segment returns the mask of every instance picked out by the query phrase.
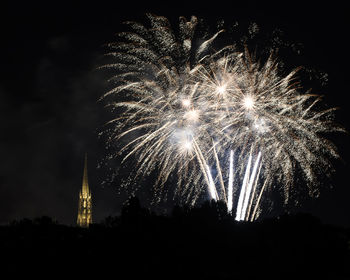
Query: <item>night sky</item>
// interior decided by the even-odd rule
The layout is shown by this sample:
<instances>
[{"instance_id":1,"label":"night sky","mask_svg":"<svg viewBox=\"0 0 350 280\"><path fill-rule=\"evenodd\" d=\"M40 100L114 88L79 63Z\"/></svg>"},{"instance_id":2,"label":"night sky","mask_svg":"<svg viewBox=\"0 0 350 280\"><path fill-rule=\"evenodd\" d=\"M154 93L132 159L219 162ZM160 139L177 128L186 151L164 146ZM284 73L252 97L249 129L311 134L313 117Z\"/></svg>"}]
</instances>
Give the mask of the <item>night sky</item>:
<instances>
[{"instance_id":1,"label":"night sky","mask_svg":"<svg viewBox=\"0 0 350 280\"><path fill-rule=\"evenodd\" d=\"M176 25L178 17L195 15L209 21L222 18L243 23L254 21L264 30L280 29L290 41L299 42L303 47L300 62L328 74L328 83L321 88L327 105L341 107L335 119L349 130L349 112L348 108L349 90L349 53L347 39L349 32L349 18L345 8L335 2L305 6L305 1L280 2L280 6L232 1L223 2L213 1L202 1L201 5L189 5L187 1L163 1L158 5L145 1L141 4L134 1L122 4L118 1L98 1L94 4L83 1L41 1L4 1L0 10L0 129L0 223L5 223L14 219L29 218L47 215L63 223L74 224L77 218L78 195L82 180L84 153L88 152L89 180L93 195L93 218L96 223L109 215L118 215L125 197L117 192L118 182L102 184L108 176L108 170L96 167L106 153L103 139L98 138L98 134L110 116L98 99L108 88L107 75L95 69L103 63L104 44L114 41L116 32L123 31L121 23L126 20L147 21L144 13L149 12L168 17ZM298 210L313 214L326 223L350 226L349 136L341 135L333 138L344 161L336 164L336 172L332 178L333 188L322 189L319 199L301 199L302 204Z\"/></svg>"}]
</instances>

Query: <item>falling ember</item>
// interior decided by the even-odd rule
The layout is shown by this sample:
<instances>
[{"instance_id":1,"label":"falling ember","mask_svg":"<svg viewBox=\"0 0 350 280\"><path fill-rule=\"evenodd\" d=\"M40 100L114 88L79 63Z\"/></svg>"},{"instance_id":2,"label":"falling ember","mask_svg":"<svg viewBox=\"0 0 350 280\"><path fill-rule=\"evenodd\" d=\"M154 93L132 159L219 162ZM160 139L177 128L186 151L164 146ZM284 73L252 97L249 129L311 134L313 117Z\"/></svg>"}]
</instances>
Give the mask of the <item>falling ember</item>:
<instances>
[{"instance_id":1,"label":"falling ember","mask_svg":"<svg viewBox=\"0 0 350 280\"><path fill-rule=\"evenodd\" d=\"M236 207L236 220L254 219L262 201L268 197L267 193L274 181L283 190L284 202L288 203L290 189L294 186L296 169L300 170L310 195L317 186L317 171L329 175L331 170L331 158L338 158L335 146L323 137L328 133L342 131L340 127L331 122L334 109L320 111L314 106L322 100L317 95L302 93L296 82L297 69L286 75L282 75L278 66L278 61L273 54L264 61L252 57L247 49L243 52L230 45L214 51L211 45L224 30L219 30L210 37L196 38L198 19L192 15L190 21L180 16L177 31L172 30L170 22L164 17L149 15L150 27L129 21L125 24L132 30L118 34L118 42L109 44L109 55L116 60L104 67L114 69L117 73L110 79L116 82L115 87L101 97L118 113L109 123L111 134L110 142L125 143L116 154L124 154L123 161L133 156L137 159L137 168L132 177L136 179L156 170L158 175L156 196L160 196L166 182L176 174L179 198L193 205L200 199L202 193L208 192L212 199L226 201L229 213ZM228 177L221 169L229 152ZM234 205L233 197L238 197L238 203Z\"/></svg>"}]
</instances>

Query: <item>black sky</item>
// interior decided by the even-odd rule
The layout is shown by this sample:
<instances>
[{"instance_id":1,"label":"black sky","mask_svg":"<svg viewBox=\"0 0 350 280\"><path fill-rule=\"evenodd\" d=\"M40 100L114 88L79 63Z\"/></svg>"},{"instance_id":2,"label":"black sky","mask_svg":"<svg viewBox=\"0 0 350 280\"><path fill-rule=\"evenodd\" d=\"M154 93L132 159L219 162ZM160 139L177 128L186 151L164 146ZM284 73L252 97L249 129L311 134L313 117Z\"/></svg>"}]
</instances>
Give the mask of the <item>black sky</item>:
<instances>
[{"instance_id":1,"label":"black sky","mask_svg":"<svg viewBox=\"0 0 350 280\"><path fill-rule=\"evenodd\" d=\"M304 1L273 4L232 1L203 1L199 4L186 1L164 1L159 3L127 1L97 1L91 4L84 1L11 1L4 1L0 11L0 128L0 223L26 217L49 215L61 222L71 224L75 222L77 207L77 197L82 178L84 152L89 153L89 177L94 199L94 220L98 221L109 215L118 214L125 197L119 195L115 185L104 186L100 183L105 180L107 171L95 168L104 153L104 142L96 137L102 126L108 119L108 114L97 100L106 91L106 76L95 70L100 64L104 49L103 44L113 41L115 32L121 31L121 23L127 19L145 21L144 12L150 12L169 17L175 25L178 17L196 15L210 21L221 18L242 23L254 21L264 30L281 29L288 39L303 44L303 53L300 62L328 74L328 84L321 89L329 106L341 106L336 118L349 130L348 90L348 77L349 53L347 41L349 32L349 20L344 7L334 1L324 4L308 4ZM300 209L312 213L328 223L350 226L350 192L348 176L349 171L349 137L342 136L335 139L344 161L336 166L337 171L333 178L335 188L323 190L318 200L305 199Z\"/></svg>"}]
</instances>

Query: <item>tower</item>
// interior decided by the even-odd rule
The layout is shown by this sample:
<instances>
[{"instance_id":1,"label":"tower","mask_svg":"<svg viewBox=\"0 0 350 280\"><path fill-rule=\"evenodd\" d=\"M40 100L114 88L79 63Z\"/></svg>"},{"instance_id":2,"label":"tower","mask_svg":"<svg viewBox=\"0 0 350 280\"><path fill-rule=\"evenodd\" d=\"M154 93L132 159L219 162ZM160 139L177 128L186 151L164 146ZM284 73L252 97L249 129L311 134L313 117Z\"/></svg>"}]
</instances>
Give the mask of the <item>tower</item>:
<instances>
[{"instance_id":1,"label":"tower","mask_svg":"<svg viewBox=\"0 0 350 280\"><path fill-rule=\"evenodd\" d=\"M92 222L92 205L91 192L89 189L88 181L87 164L87 154L85 154L85 159L83 177L82 188L79 193L79 201L78 210L77 225L81 227L89 227L89 226Z\"/></svg>"}]
</instances>

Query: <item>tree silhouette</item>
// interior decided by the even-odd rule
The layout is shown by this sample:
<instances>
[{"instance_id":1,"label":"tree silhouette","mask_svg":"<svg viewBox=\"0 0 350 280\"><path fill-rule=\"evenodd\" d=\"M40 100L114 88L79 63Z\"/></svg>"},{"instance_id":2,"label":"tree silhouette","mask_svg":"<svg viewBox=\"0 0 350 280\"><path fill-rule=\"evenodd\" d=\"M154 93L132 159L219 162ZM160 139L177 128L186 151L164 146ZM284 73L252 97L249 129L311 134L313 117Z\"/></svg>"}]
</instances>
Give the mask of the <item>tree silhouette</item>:
<instances>
[{"instance_id":1,"label":"tree silhouette","mask_svg":"<svg viewBox=\"0 0 350 280\"><path fill-rule=\"evenodd\" d=\"M60 266L59 271L64 275L74 273L83 278L88 277L94 272L100 279L112 274L116 277L128 279L148 278L154 279L265 279L350 279L350 252L349 247L350 229L324 225L316 218L307 214L287 215L263 220L253 223L236 222L232 216L228 215L224 202L209 201L197 207L185 207L175 206L171 216L152 215L149 210L142 208L139 199L133 196L124 206L120 217L108 217L100 224L85 228L61 225L46 216L32 220L26 219L14 222L7 226L0 226L0 249L3 259L0 265L3 273L10 272L15 279L16 273L21 273L25 276L51 275Z\"/></svg>"},{"instance_id":2,"label":"tree silhouette","mask_svg":"<svg viewBox=\"0 0 350 280\"><path fill-rule=\"evenodd\" d=\"M125 204L122 208L121 215L121 219L123 224L134 224L142 222L145 218L150 216L150 213L148 209L142 208L139 199L135 196L129 199L128 203Z\"/></svg>"}]
</instances>

